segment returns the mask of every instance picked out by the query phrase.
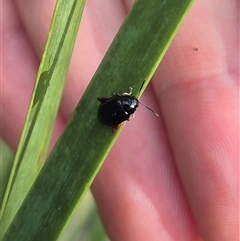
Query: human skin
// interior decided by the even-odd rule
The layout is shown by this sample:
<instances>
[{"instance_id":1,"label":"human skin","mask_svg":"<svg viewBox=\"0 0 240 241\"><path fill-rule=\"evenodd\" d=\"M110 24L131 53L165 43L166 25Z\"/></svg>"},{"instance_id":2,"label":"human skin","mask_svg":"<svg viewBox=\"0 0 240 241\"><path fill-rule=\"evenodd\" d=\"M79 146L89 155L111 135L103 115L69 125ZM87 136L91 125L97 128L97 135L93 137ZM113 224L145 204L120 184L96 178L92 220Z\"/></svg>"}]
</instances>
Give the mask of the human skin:
<instances>
[{"instance_id":1,"label":"human skin","mask_svg":"<svg viewBox=\"0 0 240 241\"><path fill-rule=\"evenodd\" d=\"M238 229L239 219L238 179L239 141L239 65L239 49L238 0L196 0L190 11L141 100L160 114L159 119L143 107L139 107L133 120L127 123L91 187L105 228L111 240L118 241L139 240L189 241L196 240L237 241L239 237ZM2 51L1 92L0 105L2 110L1 121L1 134L13 150L16 150L30 98L54 7L55 1L2 0ZM132 1L108 0L87 0L73 56L63 97L58 115L51 145L53 145L61 132L130 8Z\"/></svg>"}]
</instances>

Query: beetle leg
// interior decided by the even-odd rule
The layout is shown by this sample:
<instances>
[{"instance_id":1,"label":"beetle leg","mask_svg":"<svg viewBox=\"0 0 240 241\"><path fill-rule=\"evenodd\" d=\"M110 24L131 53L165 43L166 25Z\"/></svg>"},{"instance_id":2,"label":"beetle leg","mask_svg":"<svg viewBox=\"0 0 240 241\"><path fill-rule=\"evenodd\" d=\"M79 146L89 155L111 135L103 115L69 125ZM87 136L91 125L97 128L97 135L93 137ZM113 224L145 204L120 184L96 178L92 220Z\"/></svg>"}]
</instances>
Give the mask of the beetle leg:
<instances>
[{"instance_id":1,"label":"beetle leg","mask_svg":"<svg viewBox=\"0 0 240 241\"><path fill-rule=\"evenodd\" d=\"M135 115L133 113L132 116L131 114L127 120L128 121L130 121L130 119L135 117Z\"/></svg>"},{"instance_id":2,"label":"beetle leg","mask_svg":"<svg viewBox=\"0 0 240 241\"><path fill-rule=\"evenodd\" d=\"M133 88L131 87L129 87L129 93L123 93L122 96L126 96L124 95L128 96L131 96Z\"/></svg>"},{"instance_id":3,"label":"beetle leg","mask_svg":"<svg viewBox=\"0 0 240 241\"><path fill-rule=\"evenodd\" d=\"M117 130L121 125L121 122L120 124L114 125L112 127L112 133L115 133Z\"/></svg>"},{"instance_id":4,"label":"beetle leg","mask_svg":"<svg viewBox=\"0 0 240 241\"><path fill-rule=\"evenodd\" d=\"M118 128L119 129L121 126L125 125L125 121L116 125L112 126L112 133L116 132Z\"/></svg>"},{"instance_id":5,"label":"beetle leg","mask_svg":"<svg viewBox=\"0 0 240 241\"><path fill-rule=\"evenodd\" d=\"M97 100L102 103L104 103L111 98L109 97L98 97Z\"/></svg>"}]
</instances>

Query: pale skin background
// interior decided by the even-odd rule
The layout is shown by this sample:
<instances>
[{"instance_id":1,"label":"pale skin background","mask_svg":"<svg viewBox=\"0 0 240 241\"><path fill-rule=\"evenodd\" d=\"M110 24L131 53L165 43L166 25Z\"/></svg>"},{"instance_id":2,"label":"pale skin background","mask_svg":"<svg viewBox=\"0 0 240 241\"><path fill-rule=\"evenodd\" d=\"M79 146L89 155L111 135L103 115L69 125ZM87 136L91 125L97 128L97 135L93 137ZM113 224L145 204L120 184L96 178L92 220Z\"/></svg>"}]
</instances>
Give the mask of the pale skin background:
<instances>
[{"instance_id":1,"label":"pale skin background","mask_svg":"<svg viewBox=\"0 0 240 241\"><path fill-rule=\"evenodd\" d=\"M103 222L110 239L116 241L140 240L189 241L195 240L228 241L238 241L238 183L239 111L238 107L239 93L238 79L239 67L239 11L238 0L196 0L193 6L155 75L150 86L140 100L161 114L159 119L143 107L139 108L134 119L127 123L121 135L93 184L92 189ZM35 79L40 58L44 45L55 1L2 0L2 28L1 32L2 48L1 60L2 66L1 77L2 93L1 103L2 114L1 119L2 125L1 134L14 151L17 146ZM67 82L57 120L52 146L62 130L122 22L130 8L132 1L110 0L88 0L86 6L69 73ZM195 46L199 51L192 51Z\"/></svg>"}]
</instances>

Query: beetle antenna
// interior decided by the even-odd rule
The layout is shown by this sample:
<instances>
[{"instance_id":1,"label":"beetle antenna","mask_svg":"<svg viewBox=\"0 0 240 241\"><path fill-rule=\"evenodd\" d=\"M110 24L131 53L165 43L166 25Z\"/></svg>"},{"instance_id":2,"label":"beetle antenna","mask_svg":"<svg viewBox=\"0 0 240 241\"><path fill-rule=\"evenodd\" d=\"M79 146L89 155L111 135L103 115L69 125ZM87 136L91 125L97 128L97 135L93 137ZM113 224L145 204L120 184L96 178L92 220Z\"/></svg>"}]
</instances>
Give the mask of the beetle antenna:
<instances>
[{"instance_id":1,"label":"beetle antenna","mask_svg":"<svg viewBox=\"0 0 240 241\"><path fill-rule=\"evenodd\" d=\"M154 111L150 108L141 102L139 100L140 105L141 104L146 108L156 115L158 118L159 116L159 114Z\"/></svg>"}]
</instances>

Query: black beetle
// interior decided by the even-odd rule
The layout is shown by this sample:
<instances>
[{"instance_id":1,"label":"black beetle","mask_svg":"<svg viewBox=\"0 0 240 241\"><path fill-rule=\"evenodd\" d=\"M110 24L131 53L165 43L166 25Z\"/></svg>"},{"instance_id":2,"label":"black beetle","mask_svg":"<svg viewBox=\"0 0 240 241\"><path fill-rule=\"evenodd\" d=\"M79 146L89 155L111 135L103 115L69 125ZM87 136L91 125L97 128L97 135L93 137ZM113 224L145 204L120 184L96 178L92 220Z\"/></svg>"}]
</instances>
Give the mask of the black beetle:
<instances>
[{"instance_id":1,"label":"black beetle","mask_svg":"<svg viewBox=\"0 0 240 241\"><path fill-rule=\"evenodd\" d=\"M97 98L101 103L98 110L98 118L103 124L107 125L112 126L112 132L115 132L121 124L127 120L129 120L132 115L133 115L140 103L142 104L136 97L132 96L132 87L130 87L129 92L129 93L118 94L114 94L113 93L111 97L101 97ZM158 116L159 115L148 107L144 105L144 106L150 110Z\"/></svg>"}]
</instances>

